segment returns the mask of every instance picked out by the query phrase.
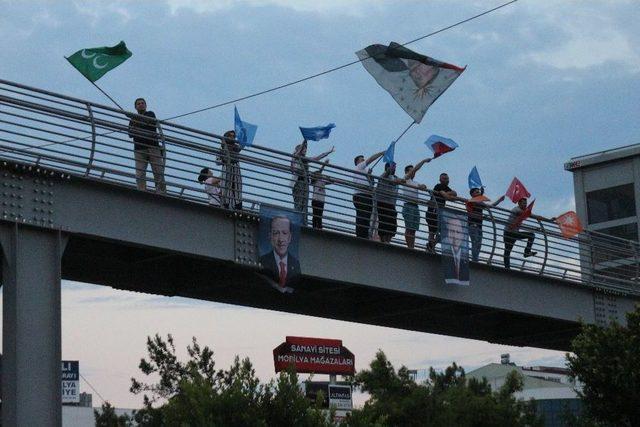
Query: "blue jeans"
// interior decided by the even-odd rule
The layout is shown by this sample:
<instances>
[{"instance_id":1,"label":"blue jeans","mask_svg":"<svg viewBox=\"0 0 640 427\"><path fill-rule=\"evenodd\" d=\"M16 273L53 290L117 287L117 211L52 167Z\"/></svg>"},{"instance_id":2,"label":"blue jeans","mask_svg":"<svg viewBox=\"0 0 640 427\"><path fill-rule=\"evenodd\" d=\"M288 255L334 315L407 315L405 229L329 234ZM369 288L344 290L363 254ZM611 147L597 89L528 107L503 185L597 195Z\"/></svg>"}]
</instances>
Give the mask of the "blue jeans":
<instances>
[{"instance_id":1,"label":"blue jeans","mask_svg":"<svg viewBox=\"0 0 640 427\"><path fill-rule=\"evenodd\" d=\"M473 223L470 222L468 225L468 230L471 241L471 245L472 261L477 262L479 258L479 254L481 249L483 233L481 224Z\"/></svg>"}]
</instances>

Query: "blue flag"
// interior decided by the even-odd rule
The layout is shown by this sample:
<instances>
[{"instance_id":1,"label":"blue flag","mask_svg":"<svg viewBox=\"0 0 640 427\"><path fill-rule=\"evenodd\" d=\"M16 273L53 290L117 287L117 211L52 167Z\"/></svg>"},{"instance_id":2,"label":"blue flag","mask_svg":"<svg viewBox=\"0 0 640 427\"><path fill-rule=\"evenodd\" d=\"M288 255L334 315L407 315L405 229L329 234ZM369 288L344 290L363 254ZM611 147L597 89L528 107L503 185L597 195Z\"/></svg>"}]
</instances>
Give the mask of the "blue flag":
<instances>
[{"instance_id":1,"label":"blue flag","mask_svg":"<svg viewBox=\"0 0 640 427\"><path fill-rule=\"evenodd\" d=\"M468 177L468 181L469 189L477 188L479 189L483 187L483 185L478 171L476 166L474 166L472 170L470 172Z\"/></svg>"},{"instance_id":2,"label":"blue flag","mask_svg":"<svg viewBox=\"0 0 640 427\"><path fill-rule=\"evenodd\" d=\"M393 141L390 145L386 151L383 156L383 161L386 163L393 163L394 161L395 145L397 141Z\"/></svg>"},{"instance_id":3,"label":"blue flag","mask_svg":"<svg viewBox=\"0 0 640 427\"><path fill-rule=\"evenodd\" d=\"M253 142L257 129L257 125L242 121L240 117L238 112L237 107L234 107L234 128L236 135L236 139L242 147L251 146Z\"/></svg>"},{"instance_id":4,"label":"blue flag","mask_svg":"<svg viewBox=\"0 0 640 427\"><path fill-rule=\"evenodd\" d=\"M337 126L331 123L326 126L323 126L307 128L299 127L304 139L309 140L317 141L321 139L325 139L329 137L331 130Z\"/></svg>"}]
</instances>

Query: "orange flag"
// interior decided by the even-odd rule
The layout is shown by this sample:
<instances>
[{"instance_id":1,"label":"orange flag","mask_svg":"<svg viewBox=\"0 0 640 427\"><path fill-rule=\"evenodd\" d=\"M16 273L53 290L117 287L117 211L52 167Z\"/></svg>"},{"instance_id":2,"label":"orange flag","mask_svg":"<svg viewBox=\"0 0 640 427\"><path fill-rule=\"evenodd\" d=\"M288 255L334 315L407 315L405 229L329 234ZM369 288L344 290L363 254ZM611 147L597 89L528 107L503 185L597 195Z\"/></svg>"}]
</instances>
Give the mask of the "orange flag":
<instances>
[{"instance_id":1,"label":"orange flag","mask_svg":"<svg viewBox=\"0 0 640 427\"><path fill-rule=\"evenodd\" d=\"M577 215L575 211L569 211L557 217L556 221L564 238L570 238L578 234L584 230Z\"/></svg>"}]
</instances>

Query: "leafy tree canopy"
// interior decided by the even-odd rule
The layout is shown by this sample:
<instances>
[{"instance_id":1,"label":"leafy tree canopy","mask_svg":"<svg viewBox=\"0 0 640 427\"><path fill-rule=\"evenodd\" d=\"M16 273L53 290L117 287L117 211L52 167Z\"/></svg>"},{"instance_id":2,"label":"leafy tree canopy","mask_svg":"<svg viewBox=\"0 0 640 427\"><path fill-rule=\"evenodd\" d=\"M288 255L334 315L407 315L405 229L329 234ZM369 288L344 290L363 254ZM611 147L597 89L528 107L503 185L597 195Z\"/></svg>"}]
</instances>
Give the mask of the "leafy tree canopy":
<instances>
[{"instance_id":1,"label":"leafy tree canopy","mask_svg":"<svg viewBox=\"0 0 640 427\"><path fill-rule=\"evenodd\" d=\"M616 322L612 322L606 327L583 324L581 333L572 342L572 354L567 354L568 365L572 376L584 385L579 393L585 406L586 416L594 425L613 426L627 426L638 425L640 418L640 305L636 305L635 311L627 313L627 325L623 326Z\"/></svg>"}]
</instances>

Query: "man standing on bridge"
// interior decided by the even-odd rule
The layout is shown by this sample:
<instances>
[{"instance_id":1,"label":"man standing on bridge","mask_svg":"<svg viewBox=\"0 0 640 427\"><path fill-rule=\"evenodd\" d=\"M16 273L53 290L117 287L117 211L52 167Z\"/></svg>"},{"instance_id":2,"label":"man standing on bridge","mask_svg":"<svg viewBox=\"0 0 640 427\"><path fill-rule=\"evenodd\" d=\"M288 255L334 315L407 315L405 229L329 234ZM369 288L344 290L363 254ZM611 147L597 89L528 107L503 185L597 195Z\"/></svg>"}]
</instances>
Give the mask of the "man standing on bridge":
<instances>
[{"instance_id":1,"label":"man standing on bridge","mask_svg":"<svg viewBox=\"0 0 640 427\"><path fill-rule=\"evenodd\" d=\"M136 173L136 182L139 190L146 190L146 175L147 165L150 164L154 177L156 193L164 193L166 189L164 177L164 165L162 152L158 140L156 115L151 111L147 111L147 106L144 98L137 98L134 103L138 115L129 115L130 119L128 134L129 138L133 138L134 146L134 153Z\"/></svg>"},{"instance_id":2,"label":"man standing on bridge","mask_svg":"<svg viewBox=\"0 0 640 427\"><path fill-rule=\"evenodd\" d=\"M426 249L428 253L435 253L435 245L440 240L439 227L439 211L444 208L447 200L456 197L457 193L449 187L449 177L447 173L441 173L439 177L439 183L434 186L425 216L429 231L429 237Z\"/></svg>"},{"instance_id":3,"label":"man standing on bridge","mask_svg":"<svg viewBox=\"0 0 640 427\"><path fill-rule=\"evenodd\" d=\"M356 216L355 220L356 224L356 236L368 239L371 220L371 216L373 208L372 184L369 180L371 172L367 172L367 167L376 160L384 155L386 150L375 154L366 159L363 155L359 155L354 158L355 170L353 178L353 183L355 188L353 196L353 202L356 212Z\"/></svg>"}]
</instances>

